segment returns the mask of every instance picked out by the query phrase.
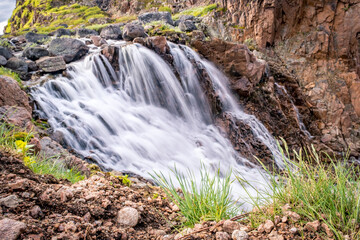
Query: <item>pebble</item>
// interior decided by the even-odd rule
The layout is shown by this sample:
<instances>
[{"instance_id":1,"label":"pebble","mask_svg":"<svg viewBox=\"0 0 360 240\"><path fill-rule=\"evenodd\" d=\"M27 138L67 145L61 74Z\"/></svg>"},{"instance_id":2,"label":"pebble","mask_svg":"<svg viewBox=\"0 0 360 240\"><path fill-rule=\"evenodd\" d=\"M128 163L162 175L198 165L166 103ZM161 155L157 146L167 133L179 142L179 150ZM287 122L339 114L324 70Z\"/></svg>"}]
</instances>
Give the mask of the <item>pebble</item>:
<instances>
[{"instance_id":1,"label":"pebble","mask_svg":"<svg viewBox=\"0 0 360 240\"><path fill-rule=\"evenodd\" d=\"M10 196L3 198L0 199L0 205L2 205L9 208L15 208L23 201L19 199L18 198L16 195L10 195Z\"/></svg>"},{"instance_id":2,"label":"pebble","mask_svg":"<svg viewBox=\"0 0 360 240\"><path fill-rule=\"evenodd\" d=\"M26 224L22 222L17 221L7 218L0 220L0 239L12 240L16 240L19 236L22 231L26 228Z\"/></svg>"},{"instance_id":3,"label":"pebble","mask_svg":"<svg viewBox=\"0 0 360 240\"><path fill-rule=\"evenodd\" d=\"M230 235L226 232L216 232L216 240L228 240L230 239Z\"/></svg>"},{"instance_id":4,"label":"pebble","mask_svg":"<svg viewBox=\"0 0 360 240\"><path fill-rule=\"evenodd\" d=\"M232 239L235 240L247 240L249 237L250 236L246 233L248 232L237 230L235 230L232 234Z\"/></svg>"},{"instance_id":5,"label":"pebble","mask_svg":"<svg viewBox=\"0 0 360 240\"><path fill-rule=\"evenodd\" d=\"M271 231L274 227L274 223L270 220L266 220L264 226L264 230L268 233L272 232Z\"/></svg>"},{"instance_id":6,"label":"pebble","mask_svg":"<svg viewBox=\"0 0 360 240\"><path fill-rule=\"evenodd\" d=\"M139 214L137 210L131 207L124 207L118 212L117 221L120 224L127 227L132 227L136 226L139 220Z\"/></svg>"}]
</instances>

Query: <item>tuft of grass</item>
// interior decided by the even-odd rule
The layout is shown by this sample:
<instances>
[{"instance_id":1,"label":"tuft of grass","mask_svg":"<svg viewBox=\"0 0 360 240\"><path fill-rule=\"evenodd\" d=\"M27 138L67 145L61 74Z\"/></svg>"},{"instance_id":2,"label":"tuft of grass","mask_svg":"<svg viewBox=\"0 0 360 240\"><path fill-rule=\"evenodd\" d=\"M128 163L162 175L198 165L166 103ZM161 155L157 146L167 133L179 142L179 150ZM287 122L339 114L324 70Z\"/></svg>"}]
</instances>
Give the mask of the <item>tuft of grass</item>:
<instances>
[{"instance_id":1,"label":"tuft of grass","mask_svg":"<svg viewBox=\"0 0 360 240\"><path fill-rule=\"evenodd\" d=\"M181 212L186 219L185 225L191 227L202 221L219 221L223 219L227 219L234 216L239 207L231 198L231 186L232 182L231 177L232 173L230 172L223 178L220 177L220 170L213 178L209 173L203 165L200 171L201 177L200 183L196 183L195 175L189 169L187 172L187 176L185 176L179 172L176 168L172 170L172 173L180 187L179 191L170 176L169 180L161 173L154 173L152 177L158 185L162 188L169 199L178 206Z\"/></svg>"},{"instance_id":2,"label":"tuft of grass","mask_svg":"<svg viewBox=\"0 0 360 240\"><path fill-rule=\"evenodd\" d=\"M209 4L211 5L197 7L186 10L176 14L173 17L174 20L178 20L182 15L191 15L197 17L202 17L206 16L209 12L213 12L212 11L217 9L218 7L218 5L216 4Z\"/></svg>"},{"instance_id":3,"label":"tuft of grass","mask_svg":"<svg viewBox=\"0 0 360 240\"><path fill-rule=\"evenodd\" d=\"M158 11L161 12L167 12L172 13L172 11L170 7L166 6L162 6L158 8Z\"/></svg>"},{"instance_id":4,"label":"tuft of grass","mask_svg":"<svg viewBox=\"0 0 360 240\"><path fill-rule=\"evenodd\" d=\"M17 81L21 89L24 89L25 88L18 74L7 68L1 66L0 69L0 77L1 75L10 77Z\"/></svg>"},{"instance_id":5,"label":"tuft of grass","mask_svg":"<svg viewBox=\"0 0 360 240\"><path fill-rule=\"evenodd\" d=\"M6 123L1 116L0 121L0 147L10 150L19 157L23 159L25 166L29 167L34 173L43 175L48 174L52 175L56 178L61 179L66 179L73 183L83 180L85 176L75 169L66 169L58 160L55 156L51 158L44 158L44 157L34 153L33 146L29 143L34 136L34 134L30 132L25 132L21 129L11 124Z\"/></svg>"},{"instance_id":6,"label":"tuft of grass","mask_svg":"<svg viewBox=\"0 0 360 240\"><path fill-rule=\"evenodd\" d=\"M359 168L351 165L349 165L347 156L342 159L337 159L322 152L318 153L313 146L308 150L293 151L293 157L290 156L286 142L282 139L284 147L280 147L286 166L283 173L280 177L274 175L263 165L264 168L271 178L267 190L263 192L258 192L259 198L251 198L249 194L250 202L258 209L267 209L267 211L260 210L251 213L250 218L251 222L256 226L259 222L272 218L281 211L281 206L288 204L292 207L292 211L297 212L304 220L309 221L320 220L328 226L335 235L336 239L344 239L344 235L349 235L354 239L360 239L360 191ZM249 185L239 175L237 177L240 183L244 185Z\"/></svg>"}]
</instances>

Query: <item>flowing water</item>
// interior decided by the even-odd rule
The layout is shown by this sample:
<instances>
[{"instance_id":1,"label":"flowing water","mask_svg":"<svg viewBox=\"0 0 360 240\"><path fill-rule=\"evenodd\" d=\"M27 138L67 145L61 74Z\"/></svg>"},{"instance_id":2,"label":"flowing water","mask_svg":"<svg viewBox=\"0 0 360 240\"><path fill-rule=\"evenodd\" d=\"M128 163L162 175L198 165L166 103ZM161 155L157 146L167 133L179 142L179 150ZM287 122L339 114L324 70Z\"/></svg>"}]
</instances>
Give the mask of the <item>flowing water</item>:
<instances>
[{"instance_id":1,"label":"flowing water","mask_svg":"<svg viewBox=\"0 0 360 240\"><path fill-rule=\"evenodd\" d=\"M282 166L281 158L273 138L263 125L254 116L244 113L236 103L227 86L228 82L225 76L210 63L202 59L188 47L170 44L176 70L182 81L177 78L169 65L159 56L151 50L136 44L120 47L119 62L120 72L114 71L107 59L96 52L88 56L83 60L72 64L68 71L68 77L60 76L32 89L32 95L37 104L40 116L47 119L52 128L63 135L65 143L82 156L95 160L102 168L131 172L147 177L154 171L161 171L166 175L174 165L180 172L191 168L196 175L202 164L215 175L220 165L222 175L231 169L237 170L248 181L266 182L258 168L237 153L227 138L222 135L214 124L208 102L200 86L194 65L188 60L191 58L203 65L211 79L214 87L219 94L225 110L250 125L255 136L263 142L273 153L279 167ZM235 186L234 193L244 195L243 189Z\"/></svg>"}]
</instances>

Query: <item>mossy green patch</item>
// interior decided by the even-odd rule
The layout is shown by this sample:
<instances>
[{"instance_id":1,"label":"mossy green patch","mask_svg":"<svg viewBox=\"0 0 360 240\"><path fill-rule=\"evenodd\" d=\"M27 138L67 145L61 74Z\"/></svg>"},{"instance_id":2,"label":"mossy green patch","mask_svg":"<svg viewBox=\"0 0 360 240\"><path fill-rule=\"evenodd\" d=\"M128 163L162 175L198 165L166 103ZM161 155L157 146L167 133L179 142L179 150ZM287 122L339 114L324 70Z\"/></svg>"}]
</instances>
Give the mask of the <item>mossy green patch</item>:
<instances>
[{"instance_id":1,"label":"mossy green patch","mask_svg":"<svg viewBox=\"0 0 360 240\"><path fill-rule=\"evenodd\" d=\"M216 4L209 4L211 5L197 7L189 9L186 10L174 15L173 18L175 20L179 19L181 15L191 15L197 17L202 17L207 15L208 13L213 11L217 9L218 7L218 5Z\"/></svg>"},{"instance_id":2,"label":"mossy green patch","mask_svg":"<svg viewBox=\"0 0 360 240\"><path fill-rule=\"evenodd\" d=\"M18 74L9 69L4 67L0 67L0 77L1 75L3 76L7 76L12 78L18 82L19 86L23 89L25 88Z\"/></svg>"}]
</instances>

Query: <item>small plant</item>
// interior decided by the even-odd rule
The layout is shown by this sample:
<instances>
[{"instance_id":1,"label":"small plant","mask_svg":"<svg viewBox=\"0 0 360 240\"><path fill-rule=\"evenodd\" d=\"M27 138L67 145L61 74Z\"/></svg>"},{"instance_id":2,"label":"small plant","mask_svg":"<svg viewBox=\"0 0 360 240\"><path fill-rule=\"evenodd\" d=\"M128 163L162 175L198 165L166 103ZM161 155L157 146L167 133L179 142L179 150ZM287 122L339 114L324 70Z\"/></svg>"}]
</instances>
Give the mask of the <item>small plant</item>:
<instances>
[{"instance_id":1,"label":"small plant","mask_svg":"<svg viewBox=\"0 0 360 240\"><path fill-rule=\"evenodd\" d=\"M20 87L20 88L24 89L25 88L18 74L7 68L1 66L0 69L0 77L1 75L10 77L17 81Z\"/></svg>"},{"instance_id":2,"label":"small plant","mask_svg":"<svg viewBox=\"0 0 360 240\"><path fill-rule=\"evenodd\" d=\"M128 175L126 175L118 177L121 179L123 185L130 187L132 183L131 180L128 179Z\"/></svg>"},{"instance_id":3,"label":"small plant","mask_svg":"<svg viewBox=\"0 0 360 240\"><path fill-rule=\"evenodd\" d=\"M359 168L348 164L346 156L341 160L323 153L319 153L312 147L309 151L301 150L299 152L293 151L293 159L291 159L286 142L283 140L284 149L280 147L286 166L284 172L281 176L275 176L263 165L264 169L271 178L267 190L263 192L258 192L259 198L249 198L251 203L259 210L251 213L250 218L254 228L261 221L272 218L281 211L281 207L289 203L293 211L297 212L305 220L322 220L331 230L337 239L343 239L345 235L349 235L354 239L359 239L360 223L360 181L358 176ZM238 180L244 186L249 184L245 180L238 176Z\"/></svg>"},{"instance_id":4,"label":"small plant","mask_svg":"<svg viewBox=\"0 0 360 240\"><path fill-rule=\"evenodd\" d=\"M257 49L257 45L255 40L253 38L249 38L245 40L244 43L249 49L250 50L252 51Z\"/></svg>"},{"instance_id":5,"label":"small plant","mask_svg":"<svg viewBox=\"0 0 360 240\"><path fill-rule=\"evenodd\" d=\"M20 129L14 126L3 121L3 116L0 119L0 147L8 149L12 151L17 155L23 159L24 165L31 169L34 173L39 174L48 174L52 175L56 178L61 179L66 179L73 183L84 179L85 177L80 172L75 169L66 169L58 160L55 156L51 158L46 158L40 155L34 153L33 149L33 145L29 144L29 143L34 136L32 132L24 132Z\"/></svg>"},{"instance_id":6,"label":"small plant","mask_svg":"<svg viewBox=\"0 0 360 240\"><path fill-rule=\"evenodd\" d=\"M172 172L181 189L179 191L171 178L167 179L162 173L154 173L152 177L158 185L162 188L169 199L178 206L181 212L186 219L185 225L192 227L191 226L202 221L218 221L232 217L238 209L235 202L230 198L232 180L231 179L231 171L223 178L220 177L220 170L213 178L203 165L200 171L201 175L200 183L197 183L194 175L189 169L186 177L175 169Z\"/></svg>"}]
</instances>

